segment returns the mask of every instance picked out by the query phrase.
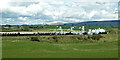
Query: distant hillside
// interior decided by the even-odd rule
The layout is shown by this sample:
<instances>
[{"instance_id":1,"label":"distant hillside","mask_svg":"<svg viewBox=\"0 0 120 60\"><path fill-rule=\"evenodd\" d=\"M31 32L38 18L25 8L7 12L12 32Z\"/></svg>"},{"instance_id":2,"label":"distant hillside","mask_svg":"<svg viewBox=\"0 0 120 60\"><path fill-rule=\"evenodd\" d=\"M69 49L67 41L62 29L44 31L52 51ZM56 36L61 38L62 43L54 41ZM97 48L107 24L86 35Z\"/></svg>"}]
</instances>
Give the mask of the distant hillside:
<instances>
[{"instance_id":1,"label":"distant hillside","mask_svg":"<svg viewBox=\"0 0 120 60\"><path fill-rule=\"evenodd\" d=\"M118 25L120 22L120 20L113 20L109 21L89 21L85 22L73 23L69 23L63 25Z\"/></svg>"}]
</instances>

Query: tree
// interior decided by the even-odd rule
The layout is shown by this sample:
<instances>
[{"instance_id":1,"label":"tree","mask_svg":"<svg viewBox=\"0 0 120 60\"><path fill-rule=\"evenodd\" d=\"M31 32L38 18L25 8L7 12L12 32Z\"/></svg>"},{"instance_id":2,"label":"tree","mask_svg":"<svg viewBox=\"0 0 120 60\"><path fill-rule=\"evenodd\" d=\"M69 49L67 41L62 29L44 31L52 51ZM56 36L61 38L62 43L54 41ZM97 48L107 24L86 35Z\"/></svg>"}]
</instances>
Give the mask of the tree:
<instances>
[{"instance_id":1,"label":"tree","mask_svg":"<svg viewBox=\"0 0 120 60\"><path fill-rule=\"evenodd\" d=\"M18 25L15 26L19 29L21 27Z\"/></svg>"},{"instance_id":2,"label":"tree","mask_svg":"<svg viewBox=\"0 0 120 60\"><path fill-rule=\"evenodd\" d=\"M9 25L4 26L7 27L11 28L13 26Z\"/></svg>"},{"instance_id":3,"label":"tree","mask_svg":"<svg viewBox=\"0 0 120 60\"><path fill-rule=\"evenodd\" d=\"M12 25L5 25L11 30Z\"/></svg>"},{"instance_id":4,"label":"tree","mask_svg":"<svg viewBox=\"0 0 120 60\"><path fill-rule=\"evenodd\" d=\"M30 30L28 25L22 25L21 28L22 31L29 31Z\"/></svg>"}]
</instances>

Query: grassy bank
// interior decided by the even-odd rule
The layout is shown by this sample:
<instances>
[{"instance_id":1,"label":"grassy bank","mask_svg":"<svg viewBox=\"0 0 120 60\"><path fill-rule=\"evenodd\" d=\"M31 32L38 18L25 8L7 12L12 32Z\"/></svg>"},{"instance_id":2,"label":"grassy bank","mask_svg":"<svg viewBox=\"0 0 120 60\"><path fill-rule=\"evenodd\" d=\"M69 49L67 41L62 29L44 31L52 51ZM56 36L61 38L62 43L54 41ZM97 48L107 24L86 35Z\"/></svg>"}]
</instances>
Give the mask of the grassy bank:
<instances>
[{"instance_id":1,"label":"grassy bank","mask_svg":"<svg viewBox=\"0 0 120 60\"><path fill-rule=\"evenodd\" d=\"M2 46L3 50L2 49L3 53L3 58L67 58L65 57L70 58L117 58L118 56L118 42L117 38L118 38L117 34L108 34L106 35L101 35L105 38L101 38L100 40L78 40L74 38L73 39L69 37L76 37L75 35L71 36L63 36L62 40L67 39L64 41L68 40L69 41L73 41L75 40L80 42L66 42L68 43L61 42L63 43L59 42L44 42L47 40L52 40L52 37L54 36L39 36L40 41L42 37L42 41L38 42L34 41L30 41L30 37L29 36L9 37L4 37L2 38L3 42L3 48ZM50 39L47 38L49 37Z\"/></svg>"},{"instance_id":2,"label":"grassy bank","mask_svg":"<svg viewBox=\"0 0 120 60\"><path fill-rule=\"evenodd\" d=\"M33 42L29 42L25 41L27 42L21 42L17 43L13 42L7 42L7 44L5 45L3 45L3 58L66 58L64 57L73 58L116 58L118 57L117 52L118 54L117 42L97 43L68 43L70 44L66 43L68 44L54 43L47 43Z\"/></svg>"}]
</instances>

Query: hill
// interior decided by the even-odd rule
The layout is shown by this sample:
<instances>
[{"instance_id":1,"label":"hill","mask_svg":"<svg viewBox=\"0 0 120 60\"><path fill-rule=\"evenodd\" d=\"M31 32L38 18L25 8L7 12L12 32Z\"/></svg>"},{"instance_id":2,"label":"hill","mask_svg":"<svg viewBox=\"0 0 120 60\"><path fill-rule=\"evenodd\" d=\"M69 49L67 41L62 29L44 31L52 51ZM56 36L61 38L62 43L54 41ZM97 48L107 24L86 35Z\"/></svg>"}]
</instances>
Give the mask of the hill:
<instances>
[{"instance_id":1,"label":"hill","mask_svg":"<svg viewBox=\"0 0 120 60\"><path fill-rule=\"evenodd\" d=\"M111 20L107 21L89 21L83 22L73 23L69 23L63 25L118 25L120 21L120 20Z\"/></svg>"}]
</instances>

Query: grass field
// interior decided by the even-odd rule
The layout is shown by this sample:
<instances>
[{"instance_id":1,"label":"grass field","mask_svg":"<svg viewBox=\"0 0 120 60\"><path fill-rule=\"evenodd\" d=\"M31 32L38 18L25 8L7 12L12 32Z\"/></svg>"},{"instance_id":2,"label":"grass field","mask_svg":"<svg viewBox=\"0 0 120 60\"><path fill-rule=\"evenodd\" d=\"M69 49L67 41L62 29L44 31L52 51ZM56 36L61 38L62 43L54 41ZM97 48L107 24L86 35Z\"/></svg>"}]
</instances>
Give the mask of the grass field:
<instances>
[{"instance_id":1,"label":"grass field","mask_svg":"<svg viewBox=\"0 0 120 60\"><path fill-rule=\"evenodd\" d=\"M30 36L22 37L24 36L18 37L4 37L2 38L3 46L2 44L2 49L3 55L2 53L3 58L117 58L118 56L118 41L117 37L118 38L117 34L108 34L110 35L106 34L108 35L101 35L105 37L106 38L102 38L98 41L91 42L87 41L82 41L78 43L74 42L75 43L67 43L51 42L53 43L47 42L38 42L34 41L34 42L29 40L28 37ZM69 37L68 40L70 39Z\"/></svg>"}]
</instances>

